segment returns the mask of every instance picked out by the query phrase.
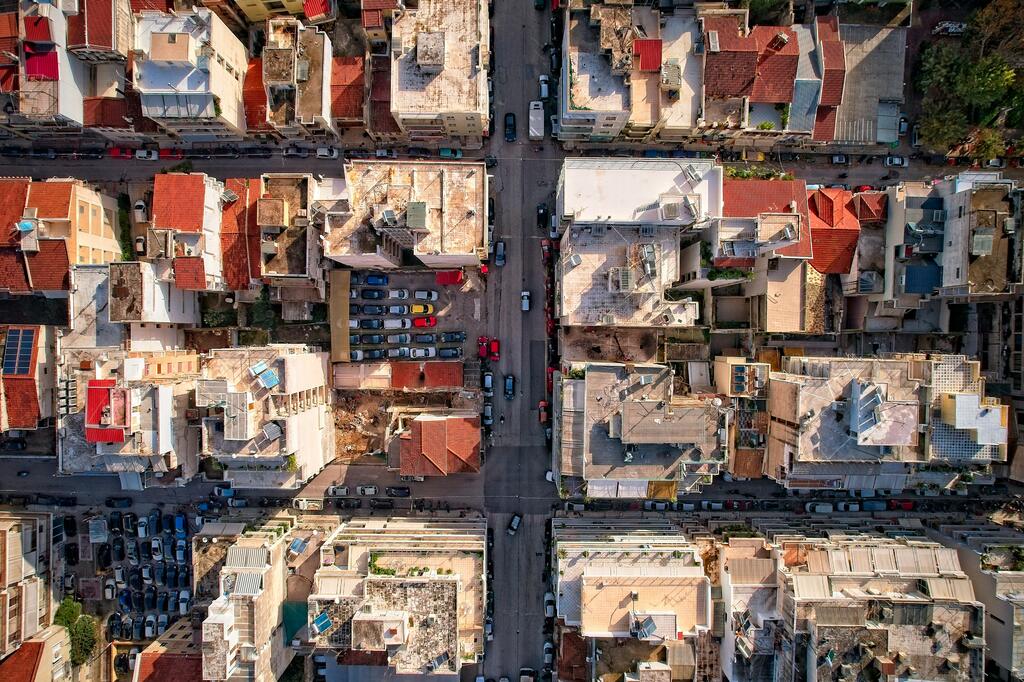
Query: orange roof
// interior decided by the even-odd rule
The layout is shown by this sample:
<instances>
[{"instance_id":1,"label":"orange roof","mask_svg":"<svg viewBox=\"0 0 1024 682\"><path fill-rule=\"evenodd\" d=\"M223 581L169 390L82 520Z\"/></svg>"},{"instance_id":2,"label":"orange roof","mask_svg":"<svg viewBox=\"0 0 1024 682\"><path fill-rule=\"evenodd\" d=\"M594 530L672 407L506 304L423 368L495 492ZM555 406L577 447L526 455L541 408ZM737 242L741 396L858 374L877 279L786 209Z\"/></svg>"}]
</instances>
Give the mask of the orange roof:
<instances>
[{"instance_id":1,"label":"orange roof","mask_svg":"<svg viewBox=\"0 0 1024 682\"><path fill-rule=\"evenodd\" d=\"M30 278L32 289L38 291L66 291L70 289L70 264L67 243L64 239L40 239L38 245L38 251L32 252L23 252Z\"/></svg>"},{"instance_id":2,"label":"orange roof","mask_svg":"<svg viewBox=\"0 0 1024 682\"><path fill-rule=\"evenodd\" d=\"M397 389L460 389L463 385L463 366L461 362L437 361L427 361L423 362L391 362L391 387Z\"/></svg>"},{"instance_id":3,"label":"orange roof","mask_svg":"<svg viewBox=\"0 0 1024 682\"><path fill-rule=\"evenodd\" d=\"M859 193L854 196L854 209L859 219L863 222L881 222L885 221L887 214L887 195L883 192L878 192L874 191L870 192Z\"/></svg>"},{"instance_id":4,"label":"orange roof","mask_svg":"<svg viewBox=\"0 0 1024 682\"><path fill-rule=\"evenodd\" d=\"M852 200L853 196L849 191L835 188L826 188L808 192L808 202L813 250L813 257L809 263L821 274L848 274L851 270L860 232L860 222L855 214Z\"/></svg>"},{"instance_id":5,"label":"orange roof","mask_svg":"<svg viewBox=\"0 0 1024 682\"><path fill-rule=\"evenodd\" d=\"M69 182L32 182L30 187L26 206L37 209L37 217L43 219L69 219L71 210L71 199L73 183Z\"/></svg>"},{"instance_id":6,"label":"orange roof","mask_svg":"<svg viewBox=\"0 0 1024 682\"><path fill-rule=\"evenodd\" d=\"M239 199L225 205L222 213L221 242L224 277L228 288L235 291L248 289L252 279L261 277L260 260L260 230L256 220L257 215L256 202L259 197L260 179L232 178L225 181L225 187L235 193Z\"/></svg>"},{"instance_id":7,"label":"orange roof","mask_svg":"<svg viewBox=\"0 0 1024 682\"><path fill-rule=\"evenodd\" d=\"M400 474L411 476L443 476L455 473L474 473L480 470L480 416L468 417L435 417L427 415L413 420L408 430L401 435L400 459Z\"/></svg>"},{"instance_id":8,"label":"orange roof","mask_svg":"<svg viewBox=\"0 0 1024 682\"><path fill-rule=\"evenodd\" d=\"M331 114L333 118L362 120L363 116L365 78L365 68L364 57L334 57L331 69Z\"/></svg>"},{"instance_id":9,"label":"orange roof","mask_svg":"<svg viewBox=\"0 0 1024 682\"><path fill-rule=\"evenodd\" d=\"M19 236L15 228L15 223L22 218L26 204L30 182L26 179L0 179L0 246L16 246L19 241Z\"/></svg>"},{"instance_id":10,"label":"orange roof","mask_svg":"<svg viewBox=\"0 0 1024 682\"><path fill-rule=\"evenodd\" d=\"M202 291L206 289L206 276L204 263L202 257L196 256L189 257L177 257L173 259L173 269L175 280L175 285L178 289L185 290Z\"/></svg>"},{"instance_id":11,"label":"orange roof","mask_svg":"<svg viewBox=\"0 0 1024 682\"><path fill-rule=\"evenodd\" d=\"M243 84L243 105L247 129L251 131L269 131L274 129L267 119L267 95L262 76L262 58L253 58L249 60Z\"/></svg>"},{"instance_id":12,"label":"orange roof","mask_svg":"<svg viewBox=\"0 0 1024 682\"><path fill-rule=\"evenodd\" d=\"M193 174L179 173L167 173L155 175L153 194L152 225L153 229L167 229L184 232L201 232L203 227L205 196L205 175L200 173Z\"/></svg>"},{"instance_id":13,"label":"orange roof","mask_svg":"<svg viewBox=\"0 0 1024 682\"><path fill-rule=\"evenodd\" d=\"M135 682L183 682L203 679L202 668L202 657L198 654L175 654L143 651L139 657L137 674L134 678Z\"/></svg>"},{"instance_id":14,"label":"orange roof","mask_svg":"<svg viewBox=\"0 0 1024 682\"><path fill-rule=\"evenodd\" d=\"M16 651L0 663L0 678L6 682L34 682L41 662L44 650L44 642L30 641L21 644Z\"/></svg>"},{"instance_id":15,"label":"orange roof","mask_svg":"<svg viewBox=\"0 0 1024 682\"><path fill-rule=\"evenodd\" d=\"M806 186L803 180L750 180L725 178L723 182L723 217L753 218L763 213L791 213L795 204L795 210L802 218L799 242L775 251L780 256L796 258L807 258L812 255L811 238L808 228L808 209L806 191Z\"/></svg>"}]
</instances>

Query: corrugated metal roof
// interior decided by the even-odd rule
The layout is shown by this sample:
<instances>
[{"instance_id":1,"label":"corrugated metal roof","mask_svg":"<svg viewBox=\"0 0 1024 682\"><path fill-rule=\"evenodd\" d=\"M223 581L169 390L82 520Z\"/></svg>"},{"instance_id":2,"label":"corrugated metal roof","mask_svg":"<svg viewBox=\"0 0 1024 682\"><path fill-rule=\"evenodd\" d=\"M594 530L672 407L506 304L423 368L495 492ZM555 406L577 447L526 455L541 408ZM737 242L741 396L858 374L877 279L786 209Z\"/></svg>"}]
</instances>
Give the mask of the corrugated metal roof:
<instances>
[{"instance_id":1,"label":"corrugated metal roof","mask_svg":"<svg viewBox=\"0 0 1024 682\"><path fill-rule=\"evenodd\" d=\"M734 585L767 585L774 583L775 567L775 560L766 558L739 558L728 560L727 569Z\"/></svg>"},{"instance_id":2,"label":"corrugated metal roof","mask_svg":"<svg viewBox=\"0 0 1024 682\"><path fill-rule=\"evenodd\" d=\"M797 599L809 600L826 599L831 597L831 590L829 584L828 577L824 575L793 575L794 590L794 594Z\"/></svg>"},{"instance_id":3,"label":"corrugated metal roof","mask_svg":"<svg viewBox=\"0 0 1024 682\"><path fill-rule=\"evenodd\" d=\"M232 546L227 553L225 567L236 568L262 568L269 564L269 551L264 547L246 547Z\"/></svg>"},{"instance_id":4,"label":"corrugated metal roof","mask_svg":"<svg viewBox=\"0 0 1024 682\"><path fill-rule=\"evenodd\" d=\"M235 581L231 594L249 596L255 596L261 593L263 588L263 576L259 573L246 573L237 573Z\"/></svg>"}]
</instances>

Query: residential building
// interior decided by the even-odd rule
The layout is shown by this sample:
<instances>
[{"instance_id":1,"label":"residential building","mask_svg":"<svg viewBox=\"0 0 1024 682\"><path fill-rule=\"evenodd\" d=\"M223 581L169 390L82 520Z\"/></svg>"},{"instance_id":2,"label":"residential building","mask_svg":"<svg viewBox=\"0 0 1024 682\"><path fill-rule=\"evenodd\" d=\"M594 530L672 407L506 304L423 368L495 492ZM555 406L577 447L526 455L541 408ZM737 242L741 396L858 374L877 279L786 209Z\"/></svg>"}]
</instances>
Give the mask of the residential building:
<instances>
[{"instance_id":1,"label":"residential building","mask_svg":"<svg viewBox=\"0 0 1024 682\"><path fill-rule=\"evenodd\" d=\"M0 511L0 596L0 659L15 654L21 644L30 642L51 641L46 631L52 621L54 606L51 601L52 515L46 512L16 511Z\"/></svg>"},{"instance_id":2,"label":"residential building","mask_svg":"<svg viewBox=\"0 0 1024 682\"><path fill-rule=\"evenodd\" d=\"M117 233L117 202L115 198L105 194L79 180L51 178L45 181L30 183L25 209L18 226L23 250L34 234L41 238L66 240L68 256L74 264L101 264L121 259L122 249Z\"/></svg>"},{"instance_id":3,"label":"residential building","mask_svg":"<svg viewBox=\"0 0 1024 682\"><path fill-rule=\"evenodd\" d=\"M241 199L237 194L227 191L223 182L202 173L162 173L154 177L151 211L146 243L147 254L160 278L182 291L223 291L225 287L221 229L224 204Z\"/></svg>"},{"instance_id":4,"label":"residential building","mask_svg":"<svg viewBox=\"0 0 1024 682\"><path fill-rule=\"evenodd\" d=\"M463 665L475 663L484 655L484 619L487 588L486 553L486 520L471 516L463 518L355 518L341 524L320 546L320 564L308 602L308 633L314 654L335 654L340 665L355 659L362 665L386 666L395 673L433 676L458 675Z\"/></svg>"},{"instance_id":5,"label":"residential building","mask_svg":"<svg viewBox=\"0 0 1024 682\"><path fill-rule=\"evenodd\" d=\"M286 139L328 142L336 140L331 107L332 67L334 63L330 38L319 28L304 25L296 19L289 17L269 18L266 23L267 41L260 60L262 67L261 77L266 102L263 120L248 120L252 116L259 116L256 110L247 111L247 125L258 130L268 126Z\"/></svg>"},{"instance_id":6,"label":"residential building","mask_svg":"<svg viewBox=\"0 0 1024 682\"><path fill-rule=\"evenodd\" d=\"M390 112L405 140L414 144L451 145L457 147L481 148L489 127L490 113L487 79L491 55L489 19L486 0L422 0L414 7L399 7L390 26ZM364 3L364 26L368 3Z\"/></svg>"},{"instance_id":7,"label":"residential building","mask_svg":"<svg viewBox=\"0 0 1024 682\"><path fill-rule=\"evenodd\" d=\"M767 412L766 403L771 365L767 363L752 361L737 355L719 355L714 358L713 369L714 382L717 393L727 399L732 410L731 428L728 434L729 442L728 450L729 454L728 472L735 479L761 478L763 474L763 462L766 451L769 418Z\"/></svg>"},{"instance_id":8,"label":"residential building","mask_svg":"<svg viewBox=\"0 0 1024 682\"><path fill-rule=\"evenodd\" d=\"M3 350L0 389L0 434L12 430L34 430L50 426L54 417L56 370L54 354L54 328L47 326L0 326L0 346Z\"/></svg>"},{"instance_id":9,"label":"residential building","mask_svg":"<svg viewBox=\"0 0 1024 682\"><path fill-rule=\"evenodd\" d=\"M563 326L672 327L694 327L699 316L699 303L689 298L669 299L665 291L680 282L680 236L688 231L702 228L722 212L722 170L712 162L695 160L566 159L556 195L556 219L565 229L555 270L555 314ZM608 284L596 287L595 282L603 280Z\"/></svg>"},{"instance_id":10,"label":"residential building","mask_svg":"<svg viewBox=\"0 0 1024 682\"><path fill-rule=\"evenodd\" d=\"M987 664L985 673L1001 680L1014 680L1024 678L1024 646L1017 627L1024 604L1024 563L1021 559L1024 548L1024 534L1016 530L981 519L958 522L937 519L926 531L929 537L955 549L961 566L972 582L976 599L984 604L986 617L984 625Z\"/></svg>"},{"instance_id":11,"label":"residential building","mask_svg":"<svg viewBox=\"0 0 1024 682\"><path fill-rule=\"evenodd\" d=\"M675 499L679 493L699 492L702 486L711 482L728 460L729 414L709 398L675 395L673 370L661 365L634 363L629 365L591 362L574 366L556 384L553 400L553 449L557 474L583 480L589 497ZM584 378L568 378L581 373Z\"/></svg>"},{"instance_id":12,"label":"residential building","mask_svg":"<svg viewBox=\"0 0 1024 682\"><path fill-rule=\"evenodd\" d=\"M151 485L184 484L198 473L198 445L188 420L187 408L200 371L200 357L191 351L126 352L108 349L66 350L60 382L74 388L63 393L65 403L58 424L58 453L60 470L66 474L117 474L124 490L139 490Z\"/></svg>"},{"instance_id":13,"label":"residential building","mask_svg":"<svg viewBox=\"0 0 1024 682\"><path fill-rule=\"evenodd\" d=\"M488 258L487 215L488 175L482 162L455 163L354 161L346 164L344 189L348 201L338 203L327 213L324 255L349 267L391 269L403 266L403 252L408 251L423 265L433 268L477 267Z\"/></svg>"},{"instance_id":14,"label":"residential building","mask_svg":"<svg viewBox=\"0 0 1024 682\"><path fill-rule=\"evenodd\" d=\"M129 324L131 347L136 350L180 347L181 334L180 325L199 325L199 311L196 290L183 290L174 285L171 279L174 271L168 272L167 267L159 268L153 262L112 262L108 264L109 273L108 320L113 323Z\"/></svg>"},{"instance_id":15,"label":"residential building","mask_svg":"<svg viewBox=\"0 0 1024 682\"><path fill-rule=\"evenodd\" d=\"M202 625L202 680L245 680L251 682L273 682L279 679L293 658L294 652L283 633L283 618L288 576L286 557L288 541L286 534L267 529L242 535L229 549L219 576L220 593L207 607L207 615Z\"/></svg>"},{"instance_id":16,"label":"residential building","mask_svg":"<svg viewBox=\"0 0 1024 682\"><path fill-rule=\"evenodd\" d=\"M61 238L40 238L39 224L33 219L25 219L26 213L35 213L34 209L27 208L31 183L28 179L14 178L0 181L0 196L2 207L0 214L0 224L7 226L0 233L0 290L15 295L39 294L51 298L66 298L69 287L68 270L70 266L68 240Z\"/></svg>"},{"instance_id":17,"label":"residential building","mask_svg":"<svg viewBox=\"0 0 1024 682\"><path fill-rule=\"evenodd\" d=\"M215 457L225 469L224 478L236 488L295 489L321 471L334 457L334 423L330 406L332 395L327 355L304 345L273 345L210 350L203 363L203 377L196 385L195 404L200 410L203 455Z\"/></svg>"},{"instance_id":18,"label":"residential building","mask_svg":"<svg viewBox=\"0 0 1024 682\"><path fill-rule=\"evenodd\" d=\"M459 412L413 411L408 414L400 415L400 422L397 428L398 438L399 472L401 476L425 477L430 476L445 476L461 473L478 473L481 465L481 430L480 415L475 412Z\"/></svg>"},{"instance_id":19,"label":"residential building","mask_svg":"<svg viewBox=\"0 0 1024 682\"><path fill-rule=\"evenodd\" d=\"M724 608L724 635L721 639L719 653L723 677L731 682L770 680L783 673L776 671L778 651L776 634L782 627L778 605L781 594L776 557L772 556L772 548L760 537L731 537L717 545L717 583L721 592L721 603Z\"/></svg>"},{"instance_id":20,"label":"residential building","mask_svg":"<svg viewBox=\"0 0 1024 682\"><path fill-rule=\"evenodd\" d=\"M1006 462L1009 408L986 395L978 361L967 360L964 356L909 354L883 358L838 358L788 357L783 359L782 372L771 372L767 405L770 418L765 474L790 489L893 490L919 489L925 492L946 489L967 492L968 484L991 481L991 465Z\"/></svg>"},{"instance_id":21,"label":"residential building","mask_svg":"<svg viewBox=\"0 0 1024 682\"><path fill-rule=\"evenodd\" d=\"M176 679L189 680L202 678L201 633L193 627L191 620L182 618L171 622L166 631L160 635L140 652L130 682L163 682Z\"/></svg>"},{"instance_id":22,"label":"residential building","mask_svg":"<svg viewBox=\"0 0 1024 682\"><path fill-rule=\"evenodd\" d=\"M712 587L699 549L677 524L664 518L556 518L552 519L551 573L554 577L555 616L562 624L563 634L576 632L587 642L589 673L617 665L631 668L636 660L671 666L671 672L659 667L661 679L695 680L695 667L702 664L712 625ZM611 672L632 672L613 668Z\"/></svg>"},{"instance_id":23,"label":"residential building","mask_svg":"<svg viewBox=\"0 0 1024 682\"><path fill-rule=\"evenodd\" d=\"M776 573L771 576L758 548L754 563L741 567L739 585L748 595L758 584L777 585L778 598L761 600L741 610L730 608L726 639L733 649L732 670L741 672L760 662L780 682L808 679L903 678L964 682L983 678L985 643L985 606L976 599L971 581L962 569L956 551L919 537L887 537L870 528L844 530L839 522L834 529L808 529L804 523L772 519L754 526L765 531ZM731 580L723 584L723 597L736 589ZM760 645L774 641L774 662L769 651Z\"/></svg>"},{"instance_id":24,"label":"residential building","mask_svg":"<svg viewBox=\"0 0 1024 682\"><path fill-rule=\"evenodd\" d=\"M334 128L340 132L347 128L366 126L367 74L367 63L363 55L349 57L337 56L332 58L330 86L330 109Z\"/></svg>"},{"instance_id":25,"label":"residential building","mask_svg":"<svg viewBox=\"0 0 1024 682\"><path fill-rule=\"evenodd\" d=\"M71 665L70 661L71 645L67 630L62 626L50 625L21 644L14 653L0 661L0 677L7 682L58 682L69 677L71 673Z\"/></svg>"},{"instance_id":26,"label":"residential building","mask_svg":"<svg viewBox=\"0 0 1024 682\"><path fill-rule=\"evenodd\" d=\"M225 193L232 200L223 202L223 210L220 227L221 241L220 249L225 286L227 290L235 292L239 299L254 300L261 285L260 280L262 276L261 231L258 222L257 204L261 190L261 180L257 178L230 178L224 181Z\"/></svg>"},{"instance_id":27,"label":"residential building","mask_svg":"<svg viewBox=\"0 0 1024 682\"><path fill-rule=\"evenodd\" d=\"M145 10L137 14L134 49L133 85L141 97L142 113L185 142L206 143L240 140L246 133L242 87L248 64L246 49L216 14L205 8L198 8L187 12L167 13Z\"/></svg>"},{"instance_id":28,"label":"residential building","mask_svg":"<svg viewBox=\"0 0 1024 682\"><path fill-rule=\"evenodd\" d=\"M81 60L98 63L116 61L125 62L131 52L134 38L134 20L130 0L103 1L99 0L82 0L79 4L77 14L70 15L67 19L67 43L66 48Z\"/></svg>"},{"instance_id":29,"label":"residential building","mask_svg":"<svg viewBox=\"0 0 1024 682\"><path fill-rule=\"evenodd\" d=\"M277 2L273 0L243 0L235 5L245 17L242 23L259 24L273 16L282 15L301 15L304 11L304 0L281 0Z\"/></svg>"}]
</instances>

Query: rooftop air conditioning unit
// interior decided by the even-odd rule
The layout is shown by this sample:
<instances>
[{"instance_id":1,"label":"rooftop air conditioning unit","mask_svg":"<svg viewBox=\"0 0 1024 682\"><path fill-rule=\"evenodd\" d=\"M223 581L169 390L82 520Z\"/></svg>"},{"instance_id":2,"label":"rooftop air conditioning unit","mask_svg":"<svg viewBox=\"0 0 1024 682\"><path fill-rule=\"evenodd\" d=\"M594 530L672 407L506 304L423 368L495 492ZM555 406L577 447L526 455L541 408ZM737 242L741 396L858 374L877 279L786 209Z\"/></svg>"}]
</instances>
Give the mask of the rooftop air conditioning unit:
<instances>
[{"instance_id":1,"label":"rooftop air conditioning unit","mask_svg":"<svg viewBox=\"0 0 1024 682\"><path fill-rule=\"evenodd\" d=\"M653 238L655 235L655 227L652 225L642 225L639 229L639 233L640 237L645 238Z\"/></svg>"},{"instance_id":2,"label":"rooftop air conditioning unit","mask_svg":"<svg viewBox=\"0 0 1024 682\"><path fill-rule=\"evenodd\" d=\"M594 224L591 228L591 232L592 236L597 237L604 237L606 233L606 226L603 224Z\"/></svg>"}]
</instances>

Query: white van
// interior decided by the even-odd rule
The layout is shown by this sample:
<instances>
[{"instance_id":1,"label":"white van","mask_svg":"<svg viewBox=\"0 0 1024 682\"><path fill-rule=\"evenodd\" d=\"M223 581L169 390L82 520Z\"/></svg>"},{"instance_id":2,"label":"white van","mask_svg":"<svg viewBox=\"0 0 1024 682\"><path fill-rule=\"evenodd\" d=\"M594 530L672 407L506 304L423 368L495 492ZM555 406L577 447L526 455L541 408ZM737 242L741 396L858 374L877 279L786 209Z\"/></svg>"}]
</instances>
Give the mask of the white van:
<instances>
[{"instance_id":1,"label":"white van","mask_svg":"<svg viewBox=\"0 0 1024 682\"><path fill-rule=\"evenodd\" d=\"M412 325L409 318L395 318L393 319L385 319L383 323L385 329L410 329Z\"/></svg>"},{"instance_id":2,"label":"white van","mask_svg":"<svg viewBox=\"0 0 1024 682\"><path fill-rule=\"evenodd\" d=\"M826 514L831 513L835 510L831 503L812 502L805 503L805 511L809 513L813 513Z\"/></svg>"}]
</instances>

